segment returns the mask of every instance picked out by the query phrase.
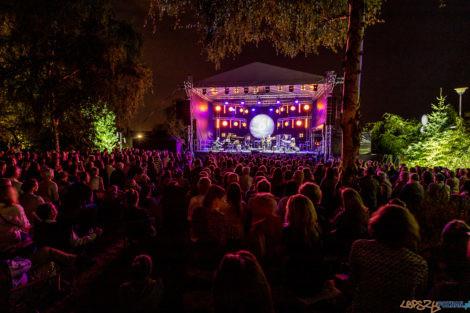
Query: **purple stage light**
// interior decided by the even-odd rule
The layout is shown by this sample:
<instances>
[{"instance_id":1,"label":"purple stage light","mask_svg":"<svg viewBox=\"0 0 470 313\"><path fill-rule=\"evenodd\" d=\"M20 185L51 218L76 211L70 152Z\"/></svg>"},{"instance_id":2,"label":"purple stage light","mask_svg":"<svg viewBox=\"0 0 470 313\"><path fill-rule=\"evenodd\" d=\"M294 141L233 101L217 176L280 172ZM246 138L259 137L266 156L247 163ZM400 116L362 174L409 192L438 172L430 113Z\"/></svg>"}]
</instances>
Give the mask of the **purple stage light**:
<instances>
[{"instance_id":1,"label":"purple stage light","mask_svg":"<svg viewBox=\"0 0 470 313\"><path fill-rule=\"evenodd\" d=\"M296 99L295 102L297 105L299 102L299 100Z\"/></svg>"},{"instance_id":2,"label":"purple stage light","mask_svg":"<svg viewBox=\"0 0 470 313\"><path fill-rule=\"evenodd\" d=\"M227 105L230 103L227 101L225 101L224 104Z\"/></svg>"},{"instance_id":3,"label":"purple stage light","mask_svg":"<svg viewBox=\"0 0 470 313\"><path fill-rule=\"evenodd\" d=\"M240 104L243 105L246 103L243 101L241 101Z\"/></svg>"},{"instance_id":4,"label":"purple stage light","mask_svg":"<svg viewBox=\"0 0 470 313\"><path fill-rule=\"evenodd\" d=\"M276 104L280 104L281 102L282 101L278 100L277 99Z\"/></svg>"},{"instance_id":5,"label":"purple stage light","mask_svg":"<svg viewBox=\"0 0 470 313\"><path fill-rule=\"evenodd\" d=\"M273 108L270 108L269 111L272 112L273 112Z\"/></svg>"},{"instance_id":6,"label":"purple stage light","mask_svg":"<svg viewBox=\"0 0 470 313\"><path fill-rule=\"evenodd\" d=\"M251 111L254 112L256 111L255 108L252 108Z\"/></svg>"},{"instance_id":7,"label":"purple stage light","mask_svg":"<svg viewBox=\"0 0 470 313\"><path fill-rule=\"evenodd\" d=\"M261 100L258 100L257 103L259 106L261 104Z\"/></svg>"}]
</instances>

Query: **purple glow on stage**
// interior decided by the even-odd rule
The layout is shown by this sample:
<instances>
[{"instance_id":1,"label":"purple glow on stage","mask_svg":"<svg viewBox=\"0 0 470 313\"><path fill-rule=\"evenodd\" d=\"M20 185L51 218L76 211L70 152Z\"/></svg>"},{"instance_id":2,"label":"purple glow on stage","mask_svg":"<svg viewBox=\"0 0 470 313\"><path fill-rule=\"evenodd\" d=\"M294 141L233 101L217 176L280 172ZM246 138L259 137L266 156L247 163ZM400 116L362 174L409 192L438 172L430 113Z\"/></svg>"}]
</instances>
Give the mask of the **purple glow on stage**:
<instances>
[{"instance_id":1,"label":"purple glow on stage","mask_svg":"<svg viewBox=\"0 0 470 313\"><path fill-rule=\"evenodd\" d=\"M224 104L227 105L230 103L227 101L225 101Z\"/></svg>"},{"instance_id":2,"label":"purple glow on stage","mask_svg":"<svg viewBox=\"0 0 470 313\"><path fill-rule=\"evenodd\" d=\"M273 108L270 108L269 111L272 112L273 112Z\"/></svg>"},{"instance_id":3,"label":"purple glow on stage","mask_svg":"<svg viewBox=\"0 0 470 313\"><path fill-rule=\"evenodd\" d=\"M243 101L241 101L240 104L243 105L246 103Z\"/></svg>"},{"instance_id":4,"label":"purple glow on stage","mask_svg":"<svg viewBox=\"0 0 470 313\"><path fill-rule=\"evenodd\" d=\"M298 104L299 102L298 98L297 100L296 98L295 103Z\"/></svg>"},{"instance_id":5,"label":"purple glow on stage","mask_svg":"<svg viewBox=\"0 0 470 313\"><path fill-rule=\"evenodd\" d=\"M281 102L282 101L278 100L277 99L276 104L280 104Z\"/></svg>"},{"instance_id":6,"label":"purple glow on stage","mask_svg":"<svg viewBox=\"0 0 470 313\"><path fill-rule=\"evenodd\" d=\"M251 111L254 112L256 111L255 108L252 108Z\"/></svg>"},{"instance_id":7,"label":"purple glow on stage","mask_svg":"<svg viewBox=\"0 0 470 313\"><path fill-rule=\"evenodd\" d=\"M261 100L258 100L257 103L259 106L261 104Z\"/></svg>"}]
</instances>

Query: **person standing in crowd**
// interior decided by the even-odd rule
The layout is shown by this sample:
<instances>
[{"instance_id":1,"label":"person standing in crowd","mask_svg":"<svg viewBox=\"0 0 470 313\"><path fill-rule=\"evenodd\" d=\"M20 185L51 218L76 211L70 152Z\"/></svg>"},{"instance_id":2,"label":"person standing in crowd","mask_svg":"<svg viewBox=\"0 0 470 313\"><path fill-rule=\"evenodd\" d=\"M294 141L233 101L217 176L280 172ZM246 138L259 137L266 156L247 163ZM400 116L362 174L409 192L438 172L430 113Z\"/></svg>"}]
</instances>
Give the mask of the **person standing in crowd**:
<instances>
[{"instance_id":1,"label":"person standing in crowd","mask_svg":"<svg viewBox=\"0 0 470 313\"><path fill-rule=\"evenodd\" d=\"M359 180L359 184L360 194L365 205L372 214L377 208L377 200L380 193L380 186L378 180L374 177L375 173L375 169L373 167L369 167L365 169L365 175Z\"/></svg>"},{"instance_id":2,"label":"person standing in crowd","mask_svg":"<svg viewBox=\"0 0 470 313\"><path fill-rule=\"evenodd\" d=\"M33 217L33 213L39 205L43 204L44 202L43 198L35 193L38 191L38 182L33 178L32 178L25 181L22 185L23 194L20 196L19 201L23 207L26 215L31 222Z\"/></svg>"},{"instance_id":3,"label":"person standing in crowd","mask_svg":"<svg viewBox=\"0 0 470 313\"><path fill-rule=\"evenodd\" d=\"M42 179L39 183L38 188L38 194L47 202L51 202L55 204L55 205L59 205L59 197L58 188L57 184L53 181L54 173L52 169L47 168L40 172Z\"/></svg>"},{"instance_id":4,"label":"person standing in crowd","mask_svg":"<svg viewBox=\"0 0 470 313\"><path fill-rule=\"evenodd\" d=\"M351 281L354 288L354 298L350 312L371 312L392 313L397 312L402 301L408 299L420 299L424 294L427 283L428 269L426 261L416 253L419 240L419 226L412 214L405 208L395 205L385 205L373 214L369 222L369 233L373 240L359 239L353 243L350 255Z\"/></svg>"}]
</instances>

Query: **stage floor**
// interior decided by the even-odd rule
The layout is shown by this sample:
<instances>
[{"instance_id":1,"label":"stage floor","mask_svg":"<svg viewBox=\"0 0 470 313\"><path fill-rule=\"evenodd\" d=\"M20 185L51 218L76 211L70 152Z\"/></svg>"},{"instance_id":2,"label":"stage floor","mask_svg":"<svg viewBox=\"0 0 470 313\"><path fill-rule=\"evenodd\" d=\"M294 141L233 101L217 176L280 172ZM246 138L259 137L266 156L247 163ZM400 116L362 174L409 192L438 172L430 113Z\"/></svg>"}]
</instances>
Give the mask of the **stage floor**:
<instances>
[{"instance_id":1,"label":"stage floor","mask_svg":"<svg viewBox=\"0 0 470 313\"><path fill-rule=\"evenodd\" d=\"M289 152L269 151L249 150L233 151L235 150L221 151L215 151L207 149L202 149L204 150L199 150L195 152L198 153L202 153L206 154L210 153L217 154L221 153L224 154L256 154L277 155L308 155L319 156L321 152L313 151L300 151L294 152L296 151Z\"/></svg>"}]
</instances>

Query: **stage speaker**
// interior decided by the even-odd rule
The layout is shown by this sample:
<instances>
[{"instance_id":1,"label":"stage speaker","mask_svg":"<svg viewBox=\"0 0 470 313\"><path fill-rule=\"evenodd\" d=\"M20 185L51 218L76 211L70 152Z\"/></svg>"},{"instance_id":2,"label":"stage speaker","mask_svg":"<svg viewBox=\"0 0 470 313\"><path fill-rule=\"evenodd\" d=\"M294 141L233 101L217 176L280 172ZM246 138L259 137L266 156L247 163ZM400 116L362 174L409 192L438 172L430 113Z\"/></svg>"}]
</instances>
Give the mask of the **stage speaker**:
<instances>
[{"instance_id":1,"label":"stage speaker","mask_svg":"<svg viewBox=\"0 0 470 313\"><path fill-rule=\"evenodd\" d=\"M188 100L177 100L176 103L176 118L182 120L184 125L190 125L191 121L190 101Z\"/></svg>"},{"instance_id":2,"label":"stage speaker","mask_svg":"<svg viewBox=\"0 0 470 313\"><path fill-rule=\"evenodd\" d=\"M330 97L328 98L327 99L327 109L326 124L329 125L335 125L336 121L337 100L337 98L335 97Z\"/></svg>"}]
</instances>

